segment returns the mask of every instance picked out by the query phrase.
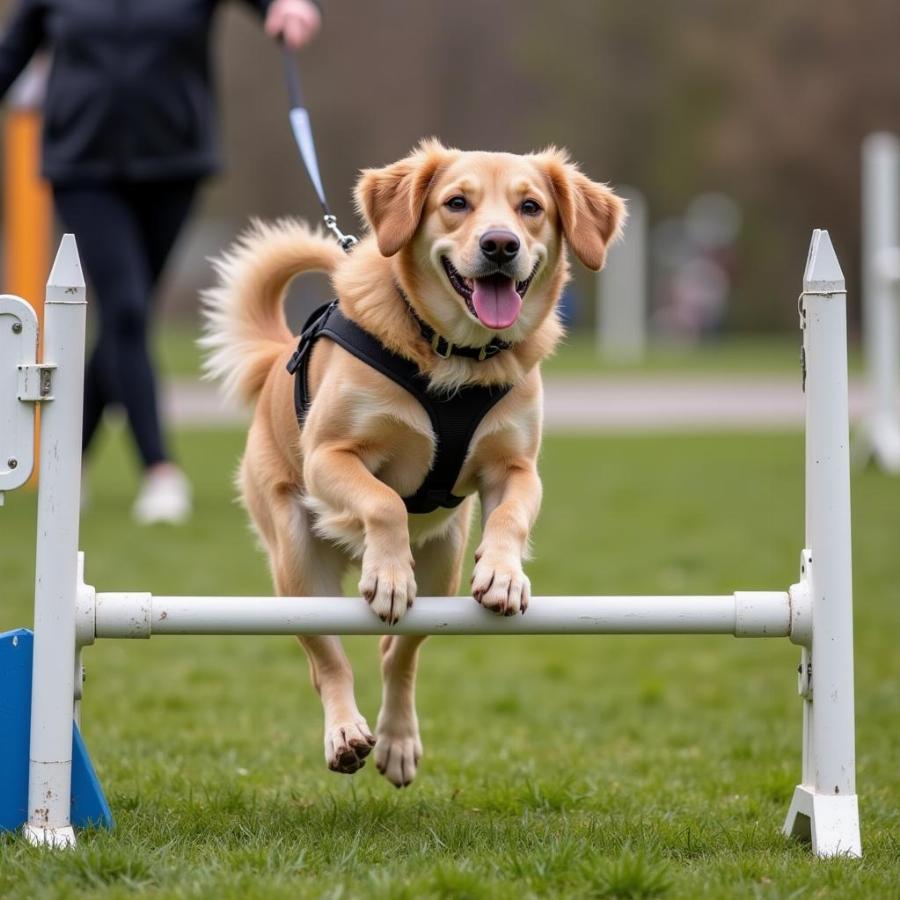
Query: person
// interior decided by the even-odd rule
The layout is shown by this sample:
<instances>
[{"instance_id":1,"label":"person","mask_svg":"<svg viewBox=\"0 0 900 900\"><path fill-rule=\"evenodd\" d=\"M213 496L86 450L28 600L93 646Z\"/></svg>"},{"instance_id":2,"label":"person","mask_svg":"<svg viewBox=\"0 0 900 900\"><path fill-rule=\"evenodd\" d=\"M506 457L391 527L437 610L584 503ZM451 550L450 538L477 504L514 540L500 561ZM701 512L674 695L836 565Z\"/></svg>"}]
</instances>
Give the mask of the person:
<instances>
[{"instance_id":1,"label":"person","mask_svg":"<svg viewBox=\"0 0 900 900\"><path fill-rule=\"evenodd\" d=\"M97 340L85 371L83 450L88 451L108 404L122 405L143 466L143 478L132 512L139 523L182 522L191 515L190 481L172 458L158 414L156 380L147 345L152 296L202 180L218 168L209 52L211 27L219 0L124 0L88 3L83 0L20 0L9 18L0 45L0 98L38 50L50 50L52 57L45 102L41 172L51 185L56 210L65 228L74 233L99 314ZM296 50L313 39L321 26L320 0L243 0L263 15L266 33Z\"/></svg>"}]
</instances>

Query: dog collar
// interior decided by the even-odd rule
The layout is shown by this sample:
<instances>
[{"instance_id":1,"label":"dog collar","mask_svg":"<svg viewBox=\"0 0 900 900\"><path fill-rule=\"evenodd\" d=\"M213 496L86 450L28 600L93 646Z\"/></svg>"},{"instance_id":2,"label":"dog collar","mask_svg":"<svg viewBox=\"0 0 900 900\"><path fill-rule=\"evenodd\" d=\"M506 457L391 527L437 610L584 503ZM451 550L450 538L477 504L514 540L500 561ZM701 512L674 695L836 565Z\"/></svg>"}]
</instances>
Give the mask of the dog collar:
<instances>
[{"instance_id":1,"label":"dog collar","mask_svg":"<svg viewBox=\"0 0 900 900\"><path fill-rule=\"evenodd\" d=\"M406 304L410 314L416 323L422 336L430 345L435 354L444 359L448 359L452 356L462 357L482 361L486 360L511 347L511 343L495 337L487 344L481 347L473 347L454 344L439 334L418 315L401 287L397 285L398 292Z\"/></svg>"}]
</instances>

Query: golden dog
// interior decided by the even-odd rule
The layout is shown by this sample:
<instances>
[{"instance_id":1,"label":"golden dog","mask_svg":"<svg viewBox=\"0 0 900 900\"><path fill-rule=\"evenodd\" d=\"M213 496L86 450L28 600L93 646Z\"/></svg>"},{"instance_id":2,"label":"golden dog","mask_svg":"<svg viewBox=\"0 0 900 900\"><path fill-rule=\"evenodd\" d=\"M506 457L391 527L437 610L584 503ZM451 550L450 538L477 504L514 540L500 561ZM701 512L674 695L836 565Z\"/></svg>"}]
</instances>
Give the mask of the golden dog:
<instances>
[{"instance_id":1,"label":"golden dog","mask_svg":"<svg viewBox=\"0 0 900 900\"><path fill-rule=\"evenodd\" d=\"M476 493L480 497L483 529L470 586L474 599L499 614L525 613L531 588L521 565L542 496L536 464L541 439L542 387L539 364L554 348L563 331L554 310L568 276L566 244L589 269L599 269L624 217L623 203L606 186L588 180L558 149L525 156L485 152L461 152L428 140L398 163L361 173L355 199L372 232L347 256L330 240L293 221L254 225L216 265L220 284L205 294L207 369L230 393L256 405L238 478L241 494L268 554L276 592L285 596L339 596L343 573L355 559L361 563L360 591L383 621L397 622L417 595L456 595ZM312 403L300 429L295 412L292 379L285 370L296 344L282 312L285 287L296 274L316 269L329 273L343 313L392 351L413 361L436 393L475 384L512 386L476 428L453 493L467 498L455 508L409 515L403 501L424 481L435 452L435 437L426 411L406 389L325 338L314 344L308 370ZM337 637L301 637L324 709L326 762L336 772L355 773L373 747L377 767L398 788L413 781L422 752L414 701L415 668L422 637L397 635L381 638L383 697L374 736L356 705L352 670ZM416 317L456 347L481 348L498 337L510 346L486 359L439 355L422 334Z\"/></svg>"}]
</instances>

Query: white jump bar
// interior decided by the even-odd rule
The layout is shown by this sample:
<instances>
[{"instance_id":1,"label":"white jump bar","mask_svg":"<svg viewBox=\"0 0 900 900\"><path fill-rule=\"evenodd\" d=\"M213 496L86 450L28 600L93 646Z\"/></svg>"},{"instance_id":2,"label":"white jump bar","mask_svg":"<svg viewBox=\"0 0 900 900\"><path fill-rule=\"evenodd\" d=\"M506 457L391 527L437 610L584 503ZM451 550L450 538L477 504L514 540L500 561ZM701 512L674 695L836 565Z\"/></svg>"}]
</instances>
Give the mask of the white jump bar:
<instances>
[{"instance_id":1,"label":"white jump bar","mask_svg":"<svg viewBox=\"0 0 900 900\"><path fill-rule=\"evenodd\" d=\"M730 595L702 596L542 596L532 598L526 614L507 617L499 616L479 606L472 597L419 597L398 624L392 626L379 621L363 599L339 597L258 597L154 596L148 593L96 593L94 633L97 638L147 638L155 634L239 634L243 635L308 634L366 635L395 634L727 634L744 637L788 637L791 629L791 601L788 592L767 592L736 592Z\"/></svg>"}]
</instances>

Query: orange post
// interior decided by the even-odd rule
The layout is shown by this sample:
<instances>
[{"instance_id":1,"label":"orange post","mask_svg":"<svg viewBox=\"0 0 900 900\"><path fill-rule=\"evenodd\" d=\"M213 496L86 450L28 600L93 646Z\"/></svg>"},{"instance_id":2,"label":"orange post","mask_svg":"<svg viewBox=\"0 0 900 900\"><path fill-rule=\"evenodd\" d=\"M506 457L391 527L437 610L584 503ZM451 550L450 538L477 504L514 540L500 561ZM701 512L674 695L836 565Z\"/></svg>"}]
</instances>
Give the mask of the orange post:
<instances>
[{"instance_id":1,"label":"orange post","mask_svg":"<svg viewBox=\"0 0 900 900\"><path fill-rule=\"evenodd\" d=\"M52 206L49 187L40 175L43 88L46 78L46 60L39 58L21 76L10 92L3 137L4 162L3 183L3 227L4 291L24 298L36 309L40 325L39 335L43 335L43 310L45 285L49 269L52 228ZM40 423L38 410L36 418L35 453L38 449ZM36 484L37 472L37 466L29 484Z\"/></svg>"},{"instance_id":2,"label":"orange post","mask_svg":"<svg viewBox=\"0 0 900 900\"><path fill-rule=\"evenodd\" d=\"M52 223L51 199L48 186L40 177L40 141L42 117L39 110L23 108L8 110L4 133L4 235L5 291L22 297L33 305L42 321L44 287L49 269L49 242Z\"/></svg>"}]
</instances>

